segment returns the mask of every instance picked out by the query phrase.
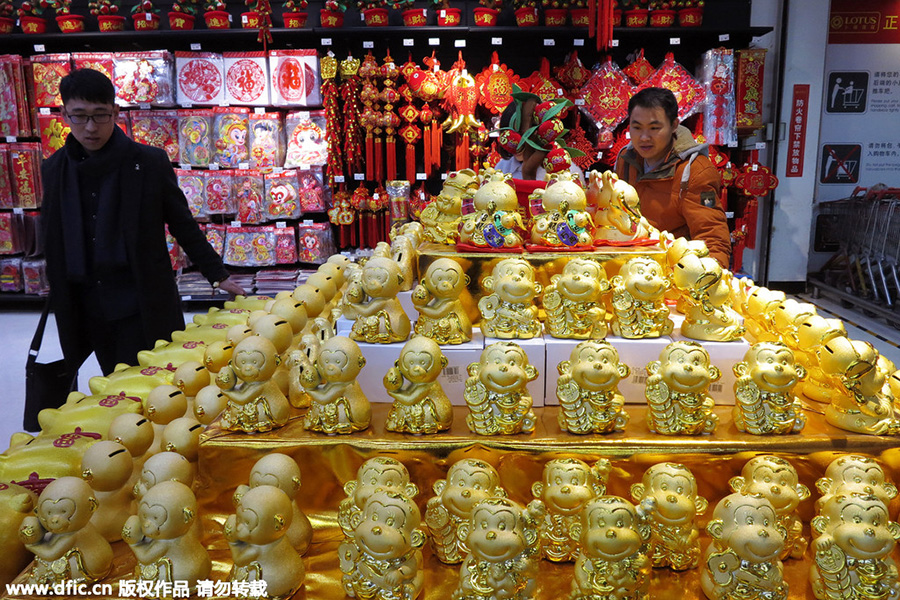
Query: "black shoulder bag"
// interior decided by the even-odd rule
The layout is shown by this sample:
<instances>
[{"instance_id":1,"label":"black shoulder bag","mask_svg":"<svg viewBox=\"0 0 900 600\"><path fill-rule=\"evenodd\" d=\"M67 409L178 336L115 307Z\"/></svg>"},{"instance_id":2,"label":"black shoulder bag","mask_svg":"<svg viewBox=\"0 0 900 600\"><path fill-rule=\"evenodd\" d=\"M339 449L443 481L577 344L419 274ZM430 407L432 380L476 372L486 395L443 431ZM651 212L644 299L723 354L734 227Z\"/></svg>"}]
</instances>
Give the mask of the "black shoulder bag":
<instances>
[{"instance_id":1,"label":"black shoulder bag","mask_svg":"<svg viewBox=\"0 0 900 600\"><path fill-rule=\"evenodd\" d=\"M23 426L26 431L33 432L39 431L38 414L41 410L48 408L59 408L66 400L68 394L76 388L78 371L71 373L66 368L65 360L61 359L50 363L38 363L37 358L42 342L50 307L49 299L44 308L31 344L26 364L26 375L25 400Z\"/></svg>"}]
</instances>

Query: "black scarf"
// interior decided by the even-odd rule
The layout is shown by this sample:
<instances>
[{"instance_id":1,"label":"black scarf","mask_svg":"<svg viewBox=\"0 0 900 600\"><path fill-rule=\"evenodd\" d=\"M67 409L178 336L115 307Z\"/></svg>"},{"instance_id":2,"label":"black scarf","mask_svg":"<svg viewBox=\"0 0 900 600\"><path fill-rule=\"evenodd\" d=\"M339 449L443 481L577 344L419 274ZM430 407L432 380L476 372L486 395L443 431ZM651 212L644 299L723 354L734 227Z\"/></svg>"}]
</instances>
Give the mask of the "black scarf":
<instances>
[{"instance_id":1,"label":"black scarf","mask_svg":"<svg viewBox=\"0 0 900 600\"><path fill-rule=\"evenodd\" d=\"M117 125L110 139L104 147L90 155L70 133L64 147L65 154L61 166L62 196L60 200L63 238L67 276L70 281L84 282L89 274L88 264L92 264L94 273L120 268L128 265L121 206L124 201L121 193L120 168L123 160L128 153L129 140ZM79 182L81 178L97 179L100 181L93 257L88 261L81 192Z\"/></svg>"}]
</instances>

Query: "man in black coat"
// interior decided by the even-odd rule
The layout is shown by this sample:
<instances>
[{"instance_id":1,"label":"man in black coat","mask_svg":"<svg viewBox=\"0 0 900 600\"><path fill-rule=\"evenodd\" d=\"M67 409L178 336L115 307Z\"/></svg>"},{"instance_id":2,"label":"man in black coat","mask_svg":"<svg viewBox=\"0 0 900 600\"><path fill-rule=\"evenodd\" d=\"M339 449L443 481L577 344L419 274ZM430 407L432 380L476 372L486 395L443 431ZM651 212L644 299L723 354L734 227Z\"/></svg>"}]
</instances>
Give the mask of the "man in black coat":
<instances>
[{"instance_id":1,"label":"man in black coat","mask_svg":"<svg viewBox=\"0 0 900 600\"><path fill-rule=\"evenodd\" d=\"M116 124L117 110L113 85L104 74L90 69L79 69L60 80L63 116L71 130L64 146L42 164L43 198L42 219L51 304L55 314L64 357L71 373L94 351L102 370L108 375L120 361L135 366L137 351L151 348L157 339L168 339L172 331L184 328L183 314L165 239L165 225L203 275L215 286L235 295L244 292L232 279L193 218L165 151L131 141Z\"/></svg>"}]
</instances>

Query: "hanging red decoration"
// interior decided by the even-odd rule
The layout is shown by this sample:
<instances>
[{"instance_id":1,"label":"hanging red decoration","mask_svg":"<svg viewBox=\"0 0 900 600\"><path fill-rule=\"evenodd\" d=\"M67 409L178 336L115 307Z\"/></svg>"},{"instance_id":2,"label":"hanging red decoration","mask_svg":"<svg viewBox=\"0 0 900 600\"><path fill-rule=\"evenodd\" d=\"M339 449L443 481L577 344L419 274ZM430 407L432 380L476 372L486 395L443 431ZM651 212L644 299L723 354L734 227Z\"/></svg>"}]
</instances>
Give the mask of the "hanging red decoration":
<instances>
[{"instance_id":1,"label":"hanging red decoration","mask_svg":"<svg viewBox=\"0 0 900 600\"><path fill-rule=\"evenodd\" d=\"M357 241L356 230L352 227L356 219L356 213L353 209L350 202L351 194L343 188L333 194L333 207L327 212L330 222L337 227L338 233L338 244L339 248L345 248L349 246L356 245Z\"/></svg>"},{"instance_id":2,"label":"hanging red decoration","mask_svg":"<svg viewBox=\"0 0 900 600\"><path fill-rule=\"evenodd\" d=\"M339 90L336 82L338 62L330 52L319 61L322 78L321 93L326 122L328 158L326 170L329 186L333 188L335 184L335 176L344 176L342 143L341 134L343 130L339 105Z\"/></svg>"},{"instance_id":3,"label":"hanging red decoration","mask_svg":"<svg viewBox=\"0 0 900 600\"><path fill-rule=\"evenodd\" d=\"M596 39L596 50L605 50L609 48L613 37L613 15L615 0L588 0L589 29L588 36Z\"/></svg>"},{"instance_id":4,"label":"hanging red decoration","mask_svg":"<svg viewBox=\"0 0 900 600\"><path fill-rule=\"evenodd\" d=\"M610 57L606 62L595 70L587 83L582 89L580 93L581 98L584 102L582 109L599 130L597 148L608 148L613 142L613 130L628 117L628 101L635 91L628 79Z\"/></svg>"},{"instance_id":5,"label":"hanging red decoration","mask_svg":"<svg viewBox=\"0 0 900 600\"><path fill-rule=\"evenodd\" d=\"M777 187L779 182L777 177L773 174L769 168L755 163L751 165L747 165L737 173L734 179L734 186L742 191L745 195L755 197L764 196Z\"/></svg>"},{"instance_id":6,"label":"hanging red decoration","mask_svg":"<svg viewBox=\"0 0 900 600\"><path fill-rule=\"evenodd\" d=\"M577 50L573 50L569 55L564 64L554 68L553 72L556 78L565 89L567 98L574 101L578 97L577 94L588 81L591 75L591 71L584 66L578 55Z\"/></svg>"},{"instance_id":7,"label":"hanging red decoration","mask_svg":"<svg viewBox=\"0 0 900 600\"><path fill-rule=\"evenodd\" d=\"M583 170L587 170L592 165L596 159L596 152L593 145L588 139L584 130L581 125L581 113L576 111L576 116L575 125L567 136L567 144L571 147L585 154L573 157L573 161Z\"/></svg>"},{"instance_id":8,"label":"hanging red decoration","mask_svg":"<svg viewBox=\"0 0 900 600\"><path fill-rule=\"evenodd\" d=\"M527 77L520 80L519 85L524 92L529 92L538 96L544 101L555 99L563 95L562 85L551 76L549 59L542 57L540 68Z\"/></svg>"},{"instance_id":9,"label":"hanging red decoration","mask_svg":"<svg viewBox=\"0 0 900 600\"><path fill-rule=\"evenodd\" d=\"M448 117L442 124L443 129L448 133L457 133L455 166L457 170L470 167L469 140L470 131L479 127L481 123L474 114L478 101L478 91L474 79L468 72L460 50L458 59L449 73L449 83L444 95L443 107L448 113Z\"/></svg>"},{"instance_id":10,"label":"hanging red decoration","mask_svg":"<svg viewBox=\"0 0 900 600\"><path fill-rule=\"evenodd\" d=\"M395 133L400 124L400 119L394 111L394 107L398 104L401 96L395 87L400 73L399 69L388 52L381 70L384 87L381 92L380 99L384 103L381 124L385 131L386 141L386 158L387 162L386 175L386 180L393 180L397 178Z\"/></svg>"},{"instance_id":11,"label":"hanging red decoration","mask_svg":"<svg viewBox=\"0 0 900 600\"><path fill-rule=\"evenodd\" d=\"M380 144L380 126L381 116L378 110L378 100L380 96L377 86L377 78L380 74L380 68L371 51L363 61L358 73L363 79L362 90L360 94L360 98L364 108L361 114L361 125L366 129L365 144L366 179L371 181L381 174L381 168L382 150ZM376 151L376 138L378 142Z\"/></svg>"},{"instance_id":12,"label":"hanging red decoration","mask_svg":"<svg viewBox=\"0 0 900 600\"><path fill-rule=\"evenodd\" d=\"M340 94L343 105L343 125L342 136L344 143L344 162L347 173L361 172L363 168L362 133L360 110L359 85L358 71L360 67L360 60L350 57L340 62L340 69L342 81Z\"/></svg>"},{"instance_id":13,"label":"hanging red decoration","mask_svg":"<svg viewBox=\"0 0 900 600\"><path fill-rule=\"evenodd\" d=\"M683 120L701 108L706 98L706 92L704 86L693 78L690 73L675 61L673 53L668 53L665 57L663 64L637 88L636 92L649 87L661 87L672 91L678 102L679 111L678 116L679 120Z\"/></svg>"},{"instance_id":14,"label":"hanging red decoration","mask_svg":"<svg viewBox=\"0 0 900 600\"><path fill-rule=\"evenodd\" d=\"M521 78L505 65L499 62L498 52L494 51L492 55L490 64L483 69L475 78L479 98L478 102L494 114L500 114L512 100L511 94L513 86Z\"/></svg>"},{"instance_id":15,"label":"hanging red decoration","mask_svg":"<svg viewBox=\"0 0 900 600\"><path fill-rule=\"evenodd\" d=\"M639 85L649 78L655 70L651 63L644 57L644 48L641 48L633 62L624 68L623 71L631 80L635 85Z\"/></svg>"}]
</instances>

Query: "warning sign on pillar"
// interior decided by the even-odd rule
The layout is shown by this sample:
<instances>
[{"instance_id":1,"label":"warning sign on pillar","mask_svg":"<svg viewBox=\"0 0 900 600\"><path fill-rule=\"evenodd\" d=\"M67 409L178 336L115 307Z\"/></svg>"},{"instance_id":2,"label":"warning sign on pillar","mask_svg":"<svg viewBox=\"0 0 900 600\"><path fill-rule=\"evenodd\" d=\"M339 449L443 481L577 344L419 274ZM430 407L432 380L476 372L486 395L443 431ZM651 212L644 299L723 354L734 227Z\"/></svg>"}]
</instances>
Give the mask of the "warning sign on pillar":
<instances>
[{"instance_id":1,"label":"warning sign on pillar","mask_svg":"<svg viewBox=\"0 0 900 600\"><path fill-rule=\"evenodd\" d=\"M822 150L822 160L820 176L820 184L855 184L859 182L861 154L861 145L855 144L824 144Z\"/></svg>"},{"instance_id":2,"label":"warning sign on pillar","mask_svg":"<svg viewBox=\"0 0 900 600\"><path fill-rule=\"evenodd\" d=\"M809 84L795 84L793 88L793 95L790 121L788 125L789 137L789 149L786 170L786 177L803 177L803 172L807 118L809 105L809 94L810 88Z\"/></svg>"}]
</instances>

